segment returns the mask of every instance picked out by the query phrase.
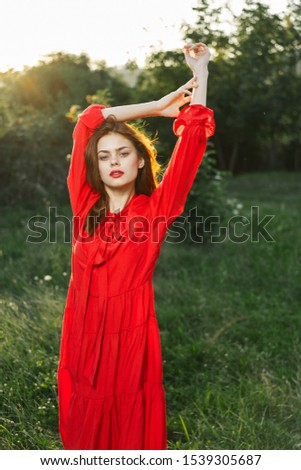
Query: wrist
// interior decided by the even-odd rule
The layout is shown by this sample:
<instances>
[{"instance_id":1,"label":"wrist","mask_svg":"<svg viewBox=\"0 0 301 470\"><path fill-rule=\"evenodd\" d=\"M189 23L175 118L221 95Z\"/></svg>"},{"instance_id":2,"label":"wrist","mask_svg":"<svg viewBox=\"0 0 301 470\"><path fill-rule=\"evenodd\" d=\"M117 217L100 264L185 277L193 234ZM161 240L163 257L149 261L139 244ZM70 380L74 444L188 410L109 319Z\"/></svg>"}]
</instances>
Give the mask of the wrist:
<instances>
[{"instance_id":1,"label":"wrist","mask_svg":"<svg viewBox=\"0 0 301 470\"><path fill-rule=\"evenodd\" d=\"M197 69L193 70L193 75L196 77L207 77L209 73L208 68L208 64L206 64L199 66Z\"/></svg>"},{"instance_id":2,"label":"wrist","mask_svg":"<svg viewBox=\"0 0 301 470\"><path fill-rule=\"evenodd\" d=\"M148 103L149 105L149 116L153 117L155 116L159 116L160 114L160 105L159 100L155 100Z\"/></svg>"}]
</instances>

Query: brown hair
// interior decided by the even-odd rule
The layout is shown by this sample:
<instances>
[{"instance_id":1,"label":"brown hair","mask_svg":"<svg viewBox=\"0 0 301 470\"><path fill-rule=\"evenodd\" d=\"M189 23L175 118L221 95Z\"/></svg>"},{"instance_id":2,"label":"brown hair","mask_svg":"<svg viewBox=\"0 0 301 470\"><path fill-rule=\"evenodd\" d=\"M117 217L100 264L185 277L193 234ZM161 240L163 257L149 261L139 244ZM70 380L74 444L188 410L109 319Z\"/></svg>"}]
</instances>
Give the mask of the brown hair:
<instances>
[{"instance_id":1,"label":"brown hair","mask_svg":"<svg viewBox=\"0 0 301 470\"><path fill-rule=\"evenodd\" d=\"M92 207L85 222L85 228L89 235L93 234L97 226L104 218L109 207L109 198L104 185L100 178L98 165L97 144L100 138L110 133L117 133L125 137L132 142L139 156L143 158L145 163L143 167L138 169L138 175L135 181L135 195L143 194L150 196L158 185L158 181L157 176L160 174L161 166L156 159L157 152L154 146L155 139L151 139L143 132L139 129L127 123L118 121L114 115L111 115L106 118L98 129L92 135L85 150L86 174L86 178L91 187L99 193L101 197Z\"/></svg>"}]
</instances>

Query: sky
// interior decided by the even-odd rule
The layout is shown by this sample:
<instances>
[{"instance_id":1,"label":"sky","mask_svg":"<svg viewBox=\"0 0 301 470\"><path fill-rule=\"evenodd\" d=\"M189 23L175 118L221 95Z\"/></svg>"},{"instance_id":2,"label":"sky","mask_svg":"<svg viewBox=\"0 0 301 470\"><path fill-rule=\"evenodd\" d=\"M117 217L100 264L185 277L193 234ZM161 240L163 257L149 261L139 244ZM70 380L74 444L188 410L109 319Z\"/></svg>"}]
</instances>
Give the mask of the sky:
<instances>
[{"instance_id":1,"label":"sky","mask_svg":"<svg viewBox=\"0 0 301 470\"><path fill-rule=\"evenodd\" d=\"M183 47L183 41L180 27L183 21L193 25L197 15L191 8L197 5L197 0L0 0L0 72L12 68L20 71L24 65L32 66L49 53L62 51L78 55L85 51L93 61L105 60L108 66L122 66L129 60L136 60L139 66L143 66L145 57L155 49L163 50L174 49ZM268 4L273 12L284 11L288 0L265 0L261 3ZM241 11L245 0L228 0L235 13ZM223 0L215 0L211 2L219 5Z\"/></svg>"}]
</instances>

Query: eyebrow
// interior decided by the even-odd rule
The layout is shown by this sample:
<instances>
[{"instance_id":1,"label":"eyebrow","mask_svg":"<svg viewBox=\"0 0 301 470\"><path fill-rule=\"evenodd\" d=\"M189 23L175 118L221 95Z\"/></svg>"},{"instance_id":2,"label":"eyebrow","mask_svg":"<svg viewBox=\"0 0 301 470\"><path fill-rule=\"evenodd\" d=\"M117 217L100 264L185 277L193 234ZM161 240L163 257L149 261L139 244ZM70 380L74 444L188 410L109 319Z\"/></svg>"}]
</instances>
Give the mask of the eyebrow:
<instances>
[{"instance_id":1,"label":"eyebrow","mask_svg":"<svg viewBox=\"0 0 301 470\"><path fill-rule=\"evenodd\" d=\"M100 150L96 153L98 154L102 152L103 153L110 153L110 151L106 150ZM128 148L130 147L125 146L123 146L116 149L118 151L125 149L126 148L130 149Z\"/></svg>"}]
</instances>

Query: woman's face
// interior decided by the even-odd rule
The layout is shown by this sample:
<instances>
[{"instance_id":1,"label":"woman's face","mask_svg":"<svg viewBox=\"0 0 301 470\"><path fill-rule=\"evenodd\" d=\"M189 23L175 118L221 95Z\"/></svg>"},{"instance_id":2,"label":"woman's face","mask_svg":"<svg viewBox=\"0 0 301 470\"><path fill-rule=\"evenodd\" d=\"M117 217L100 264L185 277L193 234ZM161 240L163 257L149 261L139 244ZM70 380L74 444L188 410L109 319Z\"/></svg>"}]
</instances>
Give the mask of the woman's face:
<instances>
[{"instance_id":1,"label":"woman's face","mask_svg":"<svg viewBox=\"0 0 301 470\"><path fill-rule=\"evenodd\" d=\"M137 151L133 143L128 139L120 134L112 132L100 138L97 144L98 165L100 177L104 184L106 186L110 188L126 188L127 186L131 189L134 184L138 174L138 169L144 167L144 159L138 155Z\"/></svg>"}]
</instances>

